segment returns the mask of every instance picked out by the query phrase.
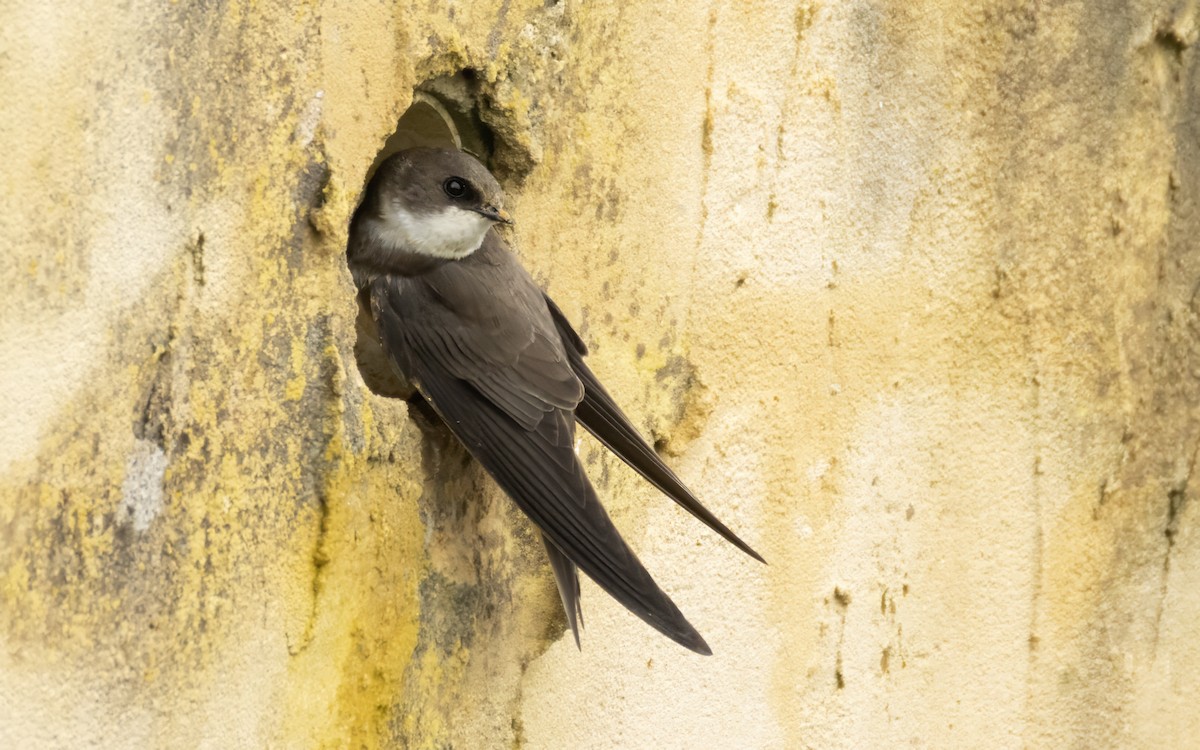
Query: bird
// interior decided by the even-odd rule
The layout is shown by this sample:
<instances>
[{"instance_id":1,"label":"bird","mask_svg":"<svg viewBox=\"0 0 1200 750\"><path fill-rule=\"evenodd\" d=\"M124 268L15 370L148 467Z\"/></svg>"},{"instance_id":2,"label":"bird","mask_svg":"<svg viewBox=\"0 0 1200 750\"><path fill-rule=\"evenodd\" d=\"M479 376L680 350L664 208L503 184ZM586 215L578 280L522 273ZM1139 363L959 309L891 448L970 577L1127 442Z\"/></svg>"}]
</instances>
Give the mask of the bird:
<instances>
[{"instance_id":1,"label":"bird","mask_svg":"<svg viewBox=\"0 0 1200 750\"><path fill-rule=\"evenodd\" d=\"M587 347L559 308L524 269L497 228L512 224L499 182L477 158L457 149L424 147L402 150L383 161L372 177L351 220L346 256L358 293L356 357L365 383L378 394L399 398L440 420L539 530L577 648L582 617L579 569L637 617L685 648L708 656L710 647L646 570L606 513L575 451L576 422L654 486L753 559L766 561L703 506L644 439L585 362Z\"/></svg>"}]
</instances>

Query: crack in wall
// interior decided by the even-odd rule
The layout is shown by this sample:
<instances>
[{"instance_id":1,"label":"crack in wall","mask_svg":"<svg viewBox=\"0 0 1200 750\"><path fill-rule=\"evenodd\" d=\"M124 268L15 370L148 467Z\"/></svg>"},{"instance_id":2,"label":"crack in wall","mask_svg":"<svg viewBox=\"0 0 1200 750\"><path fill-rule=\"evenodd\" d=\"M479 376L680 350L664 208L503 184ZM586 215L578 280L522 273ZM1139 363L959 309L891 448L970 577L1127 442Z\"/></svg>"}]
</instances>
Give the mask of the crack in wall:
<instances>
[{"instance_id":1,"label":"crack in wall","mask_svg":"<svg viewBox=\"0 0 1200 750\"><path fill-rule=\"evenodd\" d=\"M326 569L332 558L328 546L331 515L328 496L319 492L317 497L318 507L317 532L310 559L312 568L311 592L312 598L310 610L298 645L293 647L289 643L289 654L293 657L303 653L311 645L318 617L320 601L324 586Z\"/></svg>"},{"instance_id":2,"label":"crack in wall","mask_svg":"<svg viewBox=\"0 0 1200 750\"><path fill-rule=\"evenodd\" d=\"M1163 558L1163 568L1155 616L1153 645L1151 650L1152 658L1156 660L1166 602L1170 588L1171 561L1179 530L1182 515L1188 503L1188 488L1193 475L1200 450L1200 440L1193 449L1186 474L1167 494L1167 514L1163 532L1166 539L1166 548Z\"/></svg>"},{"instance_id":3,"label":"crack in wall","mask_svg":"<svg viewBox=\"0 0 1200 750\"><path fill-rule=\"evenodd\" d=\"M708 217L708 196L713 157L713 131L715 126L714 117L713 90L715 74L715 54L717 15L717 8L711 8L708 15L705 42L705 57L707 61L704 94L704 115L701 126L701 182L698 193L700 214L697 224L695 245L689 279L694 282L697 277ZM688 302L684 330L692 330L691 321L693 316L694 296ZM692 282L688 288L696 285Z\"/></svg>"},{"instance_id":4,"label":"crack in wall","mask_svg":"<svg viewBox=\"0 0 1200 750\"><path fill-rule=\"evenodd\" d=\"M844 689L846 685L843 658L847 612L851 599L850 594L839 587L834 588L833 601L838 610L839 618L839 632L835 655L835 685L838 690Z\"/></svg>"}]
</instances>

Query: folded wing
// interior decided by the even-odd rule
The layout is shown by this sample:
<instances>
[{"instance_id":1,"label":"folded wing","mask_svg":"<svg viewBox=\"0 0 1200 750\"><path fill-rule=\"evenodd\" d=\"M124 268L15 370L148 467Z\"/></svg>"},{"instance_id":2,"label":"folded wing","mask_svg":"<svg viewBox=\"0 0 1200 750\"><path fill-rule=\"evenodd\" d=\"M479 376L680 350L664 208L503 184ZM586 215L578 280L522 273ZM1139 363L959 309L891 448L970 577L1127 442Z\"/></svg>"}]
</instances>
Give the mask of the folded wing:
<instances>
[{"instance_id":1,"label":"folded wing","mask_svg":"<svg viewBox=\"0 0 1200 750\"><path fill-rule=\"evenodd\" d=\"M578 606L577 584L571 585L572 572L565 562L573 563L630 611L678 643L700 653L711 653L706 643L654 581L619 534L600 503L575 453L573 408L583 394L535 284L515 263L499 272L500 262L493 260L473 269L460 263L447 265L448 273L426 280L384 276L371 281L371 304L385 350L489 474L539 528L561 557L550 556L561 591L568 591L563 600L574 629ZM491 295L504 303L476 314L468 308L479 295Z\"/></svg>"},{"instance_id":2,"label":"folded wing","mask_svg":"<svg viewBox=\"0 0 1200 750\"><path fill-rule=\"evenodd\" d=\"M764 559L703 506L643 438L598 380L584 361L586 347L553 300L545 295L545 300L562 339L571 368L583 384L584 394L575 411L575 416L586 429L630 466L665 494L731 543L758 561L766 563Z\"/></svg>"}]
</instances>

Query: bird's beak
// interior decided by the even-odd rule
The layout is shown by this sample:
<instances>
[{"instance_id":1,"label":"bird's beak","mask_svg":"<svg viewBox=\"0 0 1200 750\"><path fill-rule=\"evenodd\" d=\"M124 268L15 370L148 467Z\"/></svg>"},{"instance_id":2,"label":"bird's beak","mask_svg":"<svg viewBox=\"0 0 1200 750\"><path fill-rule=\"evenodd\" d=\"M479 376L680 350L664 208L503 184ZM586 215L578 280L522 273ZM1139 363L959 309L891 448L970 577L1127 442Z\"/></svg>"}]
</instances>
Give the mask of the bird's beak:
<instances>
[{"instance_id":1,"label":"bird's beak","mask_svg":"<svg viewBox=\"0 0 1200 750\"><path fill-rule=\"evenodd\" d=\"M510 215L504 210L488 204L476 210L478 213L495 222L511 225L513 221Z\"/></svg>"}]
</instances>

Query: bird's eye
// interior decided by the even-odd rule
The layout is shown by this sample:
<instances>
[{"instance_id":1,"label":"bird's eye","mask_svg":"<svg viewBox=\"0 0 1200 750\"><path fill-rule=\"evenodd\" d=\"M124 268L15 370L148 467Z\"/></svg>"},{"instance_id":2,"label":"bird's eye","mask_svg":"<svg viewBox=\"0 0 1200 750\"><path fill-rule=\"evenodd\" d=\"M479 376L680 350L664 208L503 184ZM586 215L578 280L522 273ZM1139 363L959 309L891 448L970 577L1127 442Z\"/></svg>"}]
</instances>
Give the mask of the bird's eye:
<instances>
[{"instance_id":1,"label":"bird's eye","mask_svg":"<svg viewBox=\"0 0 1200 750\"><path fill-rule=\"evenodd\" d=\"M443 183L443 188L446 194L452 198L462 198L467 192L467 188L465 182L459 178L452 177Z\"/></svg>"}]
</instances>

